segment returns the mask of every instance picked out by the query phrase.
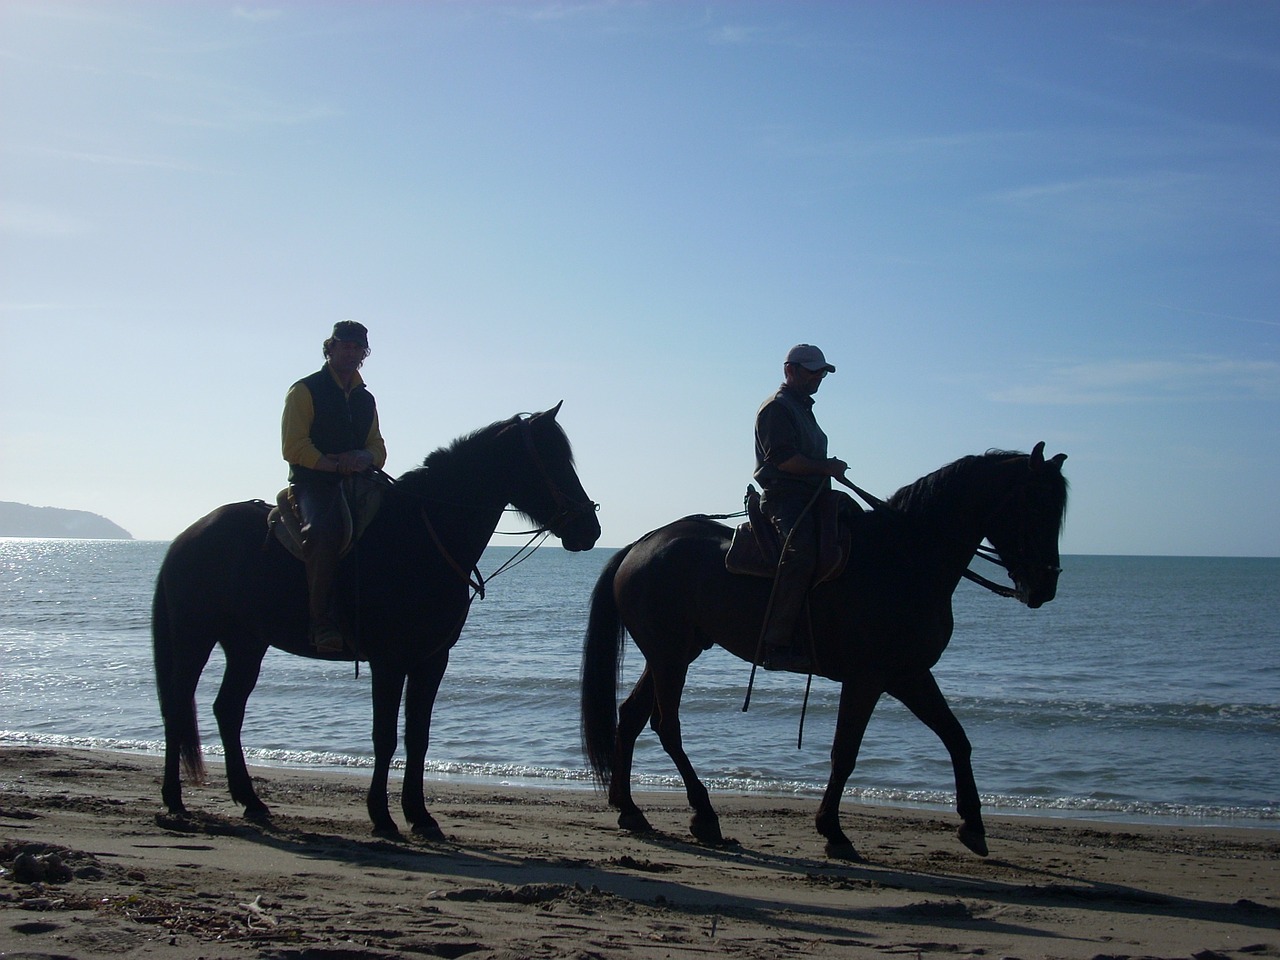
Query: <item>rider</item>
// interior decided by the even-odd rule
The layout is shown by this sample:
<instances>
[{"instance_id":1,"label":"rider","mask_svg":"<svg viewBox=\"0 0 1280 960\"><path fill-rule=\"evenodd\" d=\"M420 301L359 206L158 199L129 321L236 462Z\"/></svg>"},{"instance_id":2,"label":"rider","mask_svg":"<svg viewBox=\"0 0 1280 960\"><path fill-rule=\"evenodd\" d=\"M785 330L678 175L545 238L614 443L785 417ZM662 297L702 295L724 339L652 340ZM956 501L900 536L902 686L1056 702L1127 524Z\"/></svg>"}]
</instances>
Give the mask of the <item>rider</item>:
<instances>
[{"instance_id":1,"label":"rider","mask_svg":"<svg viewBox=\"0 0 1280 960\"><path fill-rule=\"evenodd\" d=\"M830 477L842 477L848 468L843 460L828 457L826 436L815 419L813 398L827 374L836 371L818 347L804 343L794 346L784 359L784 383L757 411L755 426L756 479L763 491L761 507L774 524L783 543L788 544L779 563L770 611L761 639L764 652L763 667L773 670L811 670L808 644L796 643L796 626L811 584L816 562L817 528L811 507L820 491L830 489Z\"/></svg>"},{"instance_id":2,"label":"rider","mask_svg":"<svg viewBox=\"0 0 1280 960\"><path fill-rule=\"evenodd\" d=\"M301 517L309 601L311 643L321 652L334 653L342 651L345 641L330 603L343 532L342 499L345 478L385 465L387 451L379 429L376 403L358 371L370 353L366 327L352 319L336 322L330 337L323 342L324 367L293 384L287 393L282 419L282 453L290 465L289 480Z\"/></svg>"}]
</instances>

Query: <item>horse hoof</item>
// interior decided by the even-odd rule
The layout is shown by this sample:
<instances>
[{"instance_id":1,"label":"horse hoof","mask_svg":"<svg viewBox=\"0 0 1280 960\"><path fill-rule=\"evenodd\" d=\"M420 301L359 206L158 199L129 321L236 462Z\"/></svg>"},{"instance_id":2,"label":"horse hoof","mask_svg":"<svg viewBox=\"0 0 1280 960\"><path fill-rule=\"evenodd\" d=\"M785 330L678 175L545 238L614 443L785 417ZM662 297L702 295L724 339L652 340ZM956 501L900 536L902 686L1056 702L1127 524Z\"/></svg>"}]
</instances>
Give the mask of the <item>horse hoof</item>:
<instances>
[{"instance_id":1,"label":"horse hoof","mask_svg":"<svg viewBox=\"0 0 1280 960\"><path fill-rule=\"evenodd\" d=\"M412 831L415 838L431 842L447 842L447 838L444 832L434 820L428 823L418 823L413 826Z\"/></svg>"},{"instance_id":2,"label":"horse hoof","mask_svg":"<svg viewBox=\"0 0 1280 960\"><path fill-rule=\"evenodd\" d=\"M958 831L958 836L963 845L979 856L986 857L989 853L984 831L970 827L962 824Z\"/></svg>"},{"instance_id":3,"label":"horse hoof","mask_svg":"<svg viewBox=\"0 0 1280 960\"><path fill-rule=\"evenodd\" d=\"M854 845L847 840L842 842L828 842L823 849L828 858L857 863L865 862L864 858L858 853Z\"/></svg>"},{"instance_id":4,"label":"horse hoof","mask_svg":"<svg viewBox=\"0 0 1280 960\"><path fill-rule=\"evenodd\" d=\"M269 809L266 805L259 802L255 805L247 806L243 814L244 818L252 822L259 823L268 823L271 819L271 814Z\"/></svg>"},{"instance_id":5,"label":"horse hoof","mask_svg":"<svg viewBox=\"0 0 1280 960\"><path fill-rule=\"evenodd\" d=\"M159 827L177 832L190 833L196 828L188 812L184 808L179 811L165 811L156 814L155 821Z\"/></svg>"},{"instance_id":6,"label":"horse hoof","mask_svg":"<svg viewBox=\"0 0 1280 960\"><path fill-rule=\"evenodd\" d=\"M399 829L394 823L383 825L375 825L372 831L373 836L381 839L398 841L402 839L402 835Z\"/></svg>"},{"instance_id":7,"label":"horse hoof","mask_svg":"<svg viewBox=\"0 0 1280 960\"><path fill-rule=\"evenodd\" d=\"M633 833L643 834L652 833L653 829L643 814L638 811L634 813L626 813L620 814L617 821L620 828Z\"/></svg>"},{"instance_id":8,"label":"horse hoof","mask_svg":"<svg viewBox=\"0 0 1280 960\"><path fill-rule=\"evenodd\" d=\"M722 834L718 820L700 822L696 816L690 823L690 834L701 843L711 846L726 846L726 841Z\"/></svg>"}]
</instances>

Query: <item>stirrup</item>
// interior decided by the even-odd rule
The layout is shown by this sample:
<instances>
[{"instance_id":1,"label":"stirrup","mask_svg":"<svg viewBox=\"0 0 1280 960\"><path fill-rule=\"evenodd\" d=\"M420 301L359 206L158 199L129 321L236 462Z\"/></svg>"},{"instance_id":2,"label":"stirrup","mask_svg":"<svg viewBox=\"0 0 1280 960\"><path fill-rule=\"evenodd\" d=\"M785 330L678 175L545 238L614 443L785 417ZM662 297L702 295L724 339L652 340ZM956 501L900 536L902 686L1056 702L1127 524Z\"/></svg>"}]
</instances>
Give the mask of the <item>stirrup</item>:
<instances>
[{"instance_id":1,"label":"stirrup","mask_svg":"<svg viewBox=\"0 0 1280 960\"><path fill-rule=\"evenodd\" d=\"M339 629L333 624L322 624L311 628L310 635L311 645L317 652L333 654L343 652L346 647L345 639Z\"/></svg>"},{"instance_id":2,"label":"stirrup","mask_svg":"<svg viewBox=\"0 0 1280 960\"><path fill-rule=\"evenodd\" d=\"M761 665L765 670L774 671L790 671L804 673L812 673L814 664L811 657L803 651L792 648L780 648L766 652Z\"/></svg>"}]
</instances>

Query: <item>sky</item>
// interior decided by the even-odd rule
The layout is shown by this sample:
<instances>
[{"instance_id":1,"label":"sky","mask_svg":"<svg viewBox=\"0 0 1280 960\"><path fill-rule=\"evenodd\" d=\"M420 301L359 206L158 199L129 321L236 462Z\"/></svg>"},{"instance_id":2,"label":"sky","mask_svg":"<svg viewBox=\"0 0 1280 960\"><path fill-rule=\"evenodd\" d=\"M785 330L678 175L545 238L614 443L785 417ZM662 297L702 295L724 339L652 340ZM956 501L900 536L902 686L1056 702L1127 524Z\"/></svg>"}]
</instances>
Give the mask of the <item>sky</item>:
<instances>
[{"instance_id":1,"label":"sky","mask_svg":"<svg viewBox=\"0 0 1280 960\"><path fill-rule=\"evenodd\" d=\"M1072 497L1061 547L1066 554L1278 556L1280 544L1280 5L1269 0L1218 2L751 2L159 2L155 0L0 0L0 330L10 350L0 415L0 500L98 512L142 539L167 540L222 502L272 497L285 481L278 420L287 386L321 366L321 343L340 318L367 324L373 349L363 373L378 402L393 475L473 428L559 402L586 491L600 504L601 547L617 547L680 515L737 512L753 468L753 414L778 385L789 346L814 342L839 369L823 383L815 412L854 483L883 496L959 457L993 448L1065 452Z\"/></svg>"}]
</instances>

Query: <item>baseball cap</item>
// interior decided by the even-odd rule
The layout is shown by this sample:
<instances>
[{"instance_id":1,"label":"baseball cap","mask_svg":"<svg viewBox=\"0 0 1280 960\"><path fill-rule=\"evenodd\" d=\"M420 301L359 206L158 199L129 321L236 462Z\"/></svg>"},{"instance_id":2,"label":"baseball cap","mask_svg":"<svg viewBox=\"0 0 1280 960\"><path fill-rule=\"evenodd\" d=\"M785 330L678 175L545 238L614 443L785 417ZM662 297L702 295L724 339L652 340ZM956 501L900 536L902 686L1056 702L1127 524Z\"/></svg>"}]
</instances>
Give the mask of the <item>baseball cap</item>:
<instances>
[{"instance_id":1,"label":"baseball cap","mask_svg":"<svg viewBox=\"0 0 1280 960\"><path fill-rule=\"evenodd\" d=\"M354 342L366 347L368 346L367 330L365 326L354 320L342 320L335 324L332 332L331 339L337 341Z\"/></svg>"},{"instance_id":2,"label":"baseball cap","mask_svg":"<svg viewBox=\"0 0 1280 960\"><path fill-rule=\"evenodd\" d=\"M788 353L785 362L799 365L812 372L824 370L832 374L836 370L835 366L828 363L822 351L816 346L802 343L792 347Z\"/></svg>"}]
</instances>

